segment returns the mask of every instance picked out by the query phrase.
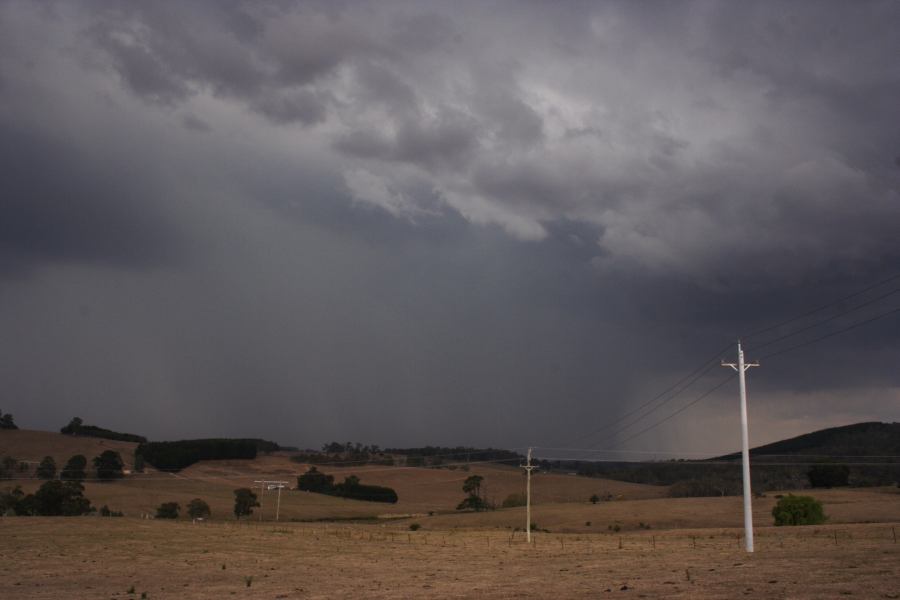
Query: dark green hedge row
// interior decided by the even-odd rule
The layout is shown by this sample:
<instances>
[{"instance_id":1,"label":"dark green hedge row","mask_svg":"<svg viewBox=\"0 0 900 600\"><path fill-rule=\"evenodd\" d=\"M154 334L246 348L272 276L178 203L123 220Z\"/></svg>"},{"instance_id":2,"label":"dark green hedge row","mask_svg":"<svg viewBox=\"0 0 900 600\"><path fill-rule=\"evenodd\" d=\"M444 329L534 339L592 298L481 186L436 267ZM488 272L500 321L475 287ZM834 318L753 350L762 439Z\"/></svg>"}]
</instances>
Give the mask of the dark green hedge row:
<instances>
[{"instance_id":1,"label":"dark green hedge row","mask_svg":"<svg viewBox=\"0 0 900 600\"><path fill-rule=\"evenodd\" d=\"M140 444L136 450L136 455L141 455L147 463L159 470L168 471L178 471L202 460L254 459L259 451L266 452L274 451L280 449L276 443L257 439L234 439L218 438L161 442L148 442Z\"/></svg>"},{"instance_id":2,"label":"dark green hedge row","mask_svg":"<svg viewBox=\"0 0 900 600\"><path fill-rule=\"evenodd\" d=\"M142 443L147 442L147 438L134 434L118 432L91 425L81 425L76 428L71 425L64 427L59 431L64 434L113 440L120 441Z\"/></svg>"}]
</instances>

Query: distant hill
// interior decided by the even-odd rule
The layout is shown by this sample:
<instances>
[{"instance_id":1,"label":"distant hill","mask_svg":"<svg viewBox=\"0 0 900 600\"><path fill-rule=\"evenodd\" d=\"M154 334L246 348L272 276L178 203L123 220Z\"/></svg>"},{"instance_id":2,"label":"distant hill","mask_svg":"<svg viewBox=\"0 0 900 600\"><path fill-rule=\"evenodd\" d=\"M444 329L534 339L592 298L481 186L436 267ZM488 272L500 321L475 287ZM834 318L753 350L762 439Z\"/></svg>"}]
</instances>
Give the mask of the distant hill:
<instances>
[{"instance_id":1,"label":"distant hill","mask_svg":"<svg viewBox=\"0 0 900 600\"><path fill-rule=\"evenodd\" d=\"M819 463L847 464L850 486L869 486L892 485L900 481L900 423L865 422L845 426L829 428L751 449L753 489L758 491L798 489L810 486L808 471ZM642 462L616 462L540 461L541 467L550 470L576 471L579 475L658 485L671 485L670 495L735 495L742 491L740 452L726 455L704 460L681 460Z\"/></svg>"},{"instance_id":2,"label":"distant hill","mask_svg":"<svg viewBox=\"0 0 900 600\"><path fill-rule=\"evenodd\" d=\"M880 457L879 462L887 461L889 457L900 457L900 423L865 422L855 424L824 429L754 448L750 450L751 457L758 458L769 457L776 463L778 458L805 456L812 458L832 458L839 459L843 462L865 462L870 457ZM712 459L713 460L739 460L741 456L740 451Z\"/></svg>"},{"instance_id":3,"label":"distant hill","mask_svg":"<svg viewBox=\"0 0 900 600\"><path fill-rule=\"evenodd\" d=\"M77 454L83 455L90 461L106 450L113 450L119 452L128 469L132 467L136 443L89 437L82 437L50 432L17 429L19 430L0 430L0 457L10 456L20 461L24 461L34 466L46 456L52 456L60 469L70 457Z\"/></svg>"}]
</instances>

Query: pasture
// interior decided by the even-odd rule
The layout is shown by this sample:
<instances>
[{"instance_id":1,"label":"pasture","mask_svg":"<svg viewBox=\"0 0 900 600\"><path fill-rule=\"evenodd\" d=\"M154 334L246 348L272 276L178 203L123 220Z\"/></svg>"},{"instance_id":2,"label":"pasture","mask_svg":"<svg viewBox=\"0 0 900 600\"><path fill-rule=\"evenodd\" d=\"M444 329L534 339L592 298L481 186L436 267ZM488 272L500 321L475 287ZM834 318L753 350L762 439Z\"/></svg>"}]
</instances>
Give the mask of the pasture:
<instances>
[{"instance_id":1,"label":"pasture","mask_svg":"<svg viewBox=\"0 0 900 600\"><path fill-rule=\"evenodd\" d=\"M756 554L748 555L740 550L737 529L675 530L620 534L537 534L533 545L526 544L522 534L503 530L438 530L402 531L376 525L234 522L193 523L87 517L79 518L0 518L0 597L20 599L99 598L199 599L204 598L533 598L585 598L620 597L651 598L756 598L900 598L900 546L893 541L890 525L879 524L759 529Z\"/></svg>"}]
</instances>

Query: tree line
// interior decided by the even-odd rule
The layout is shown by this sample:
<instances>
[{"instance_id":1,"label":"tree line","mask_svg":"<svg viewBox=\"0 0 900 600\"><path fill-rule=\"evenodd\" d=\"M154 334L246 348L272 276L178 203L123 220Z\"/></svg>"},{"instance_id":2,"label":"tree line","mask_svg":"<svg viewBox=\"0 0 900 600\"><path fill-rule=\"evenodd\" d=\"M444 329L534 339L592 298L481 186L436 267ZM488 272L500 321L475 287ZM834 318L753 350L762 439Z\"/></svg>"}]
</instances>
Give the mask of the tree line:
<instances>
[{"instance_id":1,"label":"tree line","mask_svg":"<svg viewBox=\"0 0 900 600\"><path fill-rule=\"evenodd\" d=\"M205 460L256 459L258 452L270 452L279 450L279 446L274 442L258 439L213 438L205 439L141 443L135 451L135 456L140 456L143 461L162 471L179 471L197 462Z\"/></svg>"},{"instance_id":2,"label":"tree line","mask_svg":"<svg viewBox=\"0 0 900 600\"><path fill-rule=\"evenodd\" d=\"M399 500L396 491L388 487L362 484L359 477L352 475L346 476L343 483L334 484L334 475L329 475L319 471L315 466L311 466L307 472L297 478L298 483L297 490L306 491L351 499L375 502L395 503Z\"/></svg>"}]
</instances>

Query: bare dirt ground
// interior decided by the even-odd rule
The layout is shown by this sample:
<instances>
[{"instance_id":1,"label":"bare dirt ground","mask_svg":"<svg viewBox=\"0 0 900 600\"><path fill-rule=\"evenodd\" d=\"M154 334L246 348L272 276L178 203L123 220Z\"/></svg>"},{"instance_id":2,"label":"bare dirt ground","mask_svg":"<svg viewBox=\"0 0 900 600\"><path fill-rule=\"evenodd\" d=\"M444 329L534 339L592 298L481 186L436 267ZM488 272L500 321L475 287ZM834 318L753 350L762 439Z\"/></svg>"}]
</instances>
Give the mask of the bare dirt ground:
<instances>
[{"instance_id":1,"label":"bare dirt ground","mask_svg":"<svg viewBox=\"0 0 900 600\"><path fill-rule=\"evenodd\" d=\"M394 531L377 525L257 524L172 522L88 517L80 518L2 518L0 526L0 599L103 598L193 599L218 598L629 598L900 598L900 544L894 543L890 524L880 524L759 529L756 554L749 555L740 550L739 530L677 530L623 534L537 534L535 545L525 545L521 532L466 530Z\"/></svg>"}]
</instances>

